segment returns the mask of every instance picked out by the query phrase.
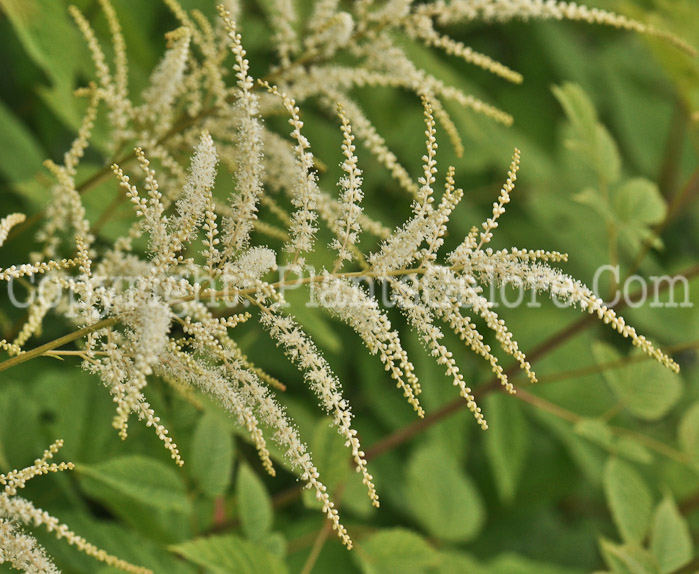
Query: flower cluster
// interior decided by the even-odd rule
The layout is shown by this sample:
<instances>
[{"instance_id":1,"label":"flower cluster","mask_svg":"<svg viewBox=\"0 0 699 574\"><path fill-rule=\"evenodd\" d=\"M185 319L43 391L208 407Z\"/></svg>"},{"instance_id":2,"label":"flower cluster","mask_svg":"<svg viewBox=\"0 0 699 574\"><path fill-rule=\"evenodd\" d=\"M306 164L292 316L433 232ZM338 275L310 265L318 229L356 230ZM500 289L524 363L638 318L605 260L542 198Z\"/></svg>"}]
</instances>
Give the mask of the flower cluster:
<instances>
[{"instance_id":1,"label":"flower cluster","mask_svg":"<svg viewBox=\"0 0 699 574\"><path fill-rule=\"evenodd\" d=\"M343 439L375 507L380 504L340 381L309 336L290 313L282 288L299 283L313 284L318 305L353 328L372 354L378 355L392 379L419 416L425 415L419 401L421 386L397 331L377 300L351 280L364 275L388 283L398 307L485 430L488 424L451 350L444 345L444 328L450 328L474 353L483 357L508 393L516 391L474 320L483 320L504 353L512 356L533 383L537 378L517 342L482 292L486 284L518 281L524 286L577 304L632 340L641 350L675 371L678 365L630 327L587 288L550 265L566 257L558 253L515 249L494 251L488 247L513 190L521 154L515 151L509 173L491 216L450 253L441 252L450 216L463 196L453 167L447 168L441 193L437 184L437 121L459 148L458 134L442 102L452 100L505 125L513 120L506 112L446 84L412 62L395 37L400 34L450 54L516 83L521 75L439 32L437 27L477 19L549 18L583 20L665 37L688 50L680 41L650 27L610 13L551 0L429 1L394 0L377 6L370 0L355 1L351 12L341 10L338 0L319 0L306 24L301 25L290 1L271 1L278 61L260 81L253 77L234 17L238 3L219 7L219 18L213 25L199 11L185 12L175 0L166 0L181 26L167 35L168 48L139 99L130 95L126 54L120 25L109 0L100 0L111 32L114 61L110 64L91 26L77 8L70 9L93 57L98 82L77 92L90 100L77 138L60 165L46 162L55 180L46 219L38 238L43 246L32 263L0 270L0 280L44 273L79 300L75 323L81 330L80 356L85 369L98 376L112 395L117 410L112 424L126 438L131 415L151 426L177 464L185 463L177 446L147 399L149 379L158 375L178 389L193 388L214 398L248 433L268 473L275 473L267 440L276 442L318 501L345 545L352 544L308 451L277 394L278 381L248 360L235 331L238 325L255 319L295 366ZM98 240L80 197L88 184L76 183L77 166L90 142L98 107L107 107L115 155L111 170L136 217L129 231L108 247ZM404 87L420 97L425 111L425 147L420 178L413 180L350 94L358 86ZM32 468L0 478L6 489L0 500L0 554L21 567L46 560L42 553L17 530L14 520L47 524L83 549L91 548L23 500L9 498L32 475L69 467L45 463L57 446ZM357 137L409 193L413 212L404 224L392 231L362 212L363 179L354 145ZM312 98L338 119L343 136L340 193L320 188L316 174L317 162L305 133L300 105ZM333 233L334 263L309 279L291 278L318 249L316 237L322 225ZM37 332L48 307L35 304L26 326L14 341L0 341L0 346L19 360L24 344ZM263 119L286 113L291 130L288 139L274 132ZM24 217L15 213L0 221L0 244ZM370 234L382 242L373 252L358 247L361 234ZM269 276L283 264L289 272L274 283ZM217 194L217 183L225 179L232 194ZM125 275L137 279L127 287L117 279ZM139 238L147 238L147 250L139 249ZM125 146L135 151L119 157ZM277 251L263 243L281 244Z\"/></svg>"}]
</instances>

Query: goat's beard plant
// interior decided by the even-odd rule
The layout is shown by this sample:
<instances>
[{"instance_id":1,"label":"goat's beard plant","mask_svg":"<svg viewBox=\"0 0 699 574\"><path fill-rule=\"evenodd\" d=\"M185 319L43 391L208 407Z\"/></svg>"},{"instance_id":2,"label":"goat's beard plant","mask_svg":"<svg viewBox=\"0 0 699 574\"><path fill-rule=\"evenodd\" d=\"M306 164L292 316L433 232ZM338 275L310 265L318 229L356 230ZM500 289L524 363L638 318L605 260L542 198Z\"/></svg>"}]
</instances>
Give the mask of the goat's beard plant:
<instances>
[{"instance_id":1,"label":"goat's beard plant","mask_svg":"<svg viewBox=\"0 0 699 574\"><path fill-rule=\"evenodd\" d=\"M349 549L353 545L304 443L277 394L278 381L247 359L236 338L236 326L255 319L295 365L342 437L375 507L380 504L340 381L285 303L284 289L301 284L313 286L314 302L353 328L371 353L379 356L391 378L421 418L420 384L396 329L378 300L353 280L363 277L389 284L393 301L466 403L480 428L487 429L486 420L443 337L444 326L454 331L474 353L487 361L507 393L516 391L474 320L480 319L533 383L536 375L504 323L483 293L484 285L513 283L551 296L592 313L672 371L679 366L626 323L591 290L552 266L567 256L556 252L515 249L492 250L488 245L513 191L520 159L517 149L491 216L449 253L441 252L450 216L462 197L454 167L449 167L438 186L436 119L459 148L458 134L441 101L449 99L507 125L511 116L444 83L415 65L394 39L397 33L443 50L513 82L521 81L519 74L438 32L435 26L479 19L504 21L517 18L565 18L603 24L664 37L689 52L680 40L647 26L610 13L559 2L500 0L417 3L398 0L376 6L369 0L358 0L345 12L336 0L319 0L301 34L290 3L277 1L273 18L279 62L260 80L253 78L235 19L237 3L219 7L219 18L211 23L197 10L187 13L173 0L165 0L182 25L167 36L168 48L140 99L130 99L125 48L118 19L108 0L100 0L111 30L114 60L110 66L89 23L75 7L70 10L90 49L99 81L77 92L90 101L79 134L61 164L45 163L56 180L40 237L42 248L32 262L0 271L4 281L40 274L73 299L72 314L79 331L35 352L22 350L51 308L42 298L30 308L27 322L15 339L0 344L13 357L0 365L2 370L77 339L84 368L99 377L116 403L115 428L125 438L131 414L153 428L178 466L184 464L179 449L147 400L147 380L156 375L181 390L195 388L219 402L248 433L267 471L275 474L267 440L277 443L308 488L313 490L338 535ZM107 109L116 161L110 167L137 216L129 232L107 248L97 243L80 195L108 169L79 184L75 178L101 105ZM414 181L349 94L354 86L391 86L409 89L423 102L426 144L421 177ZM411 197L412 214L403 225L392 231L362 212L363 180L354 144L355 133ZM312 98L336 117L343 137L339 193L320 188L299 105ZM0 498L1 549L14 565L38 564L46 558L31 545L11 544L21 537L8 520L43 521L36 512L19 516L9 497L16 489ZM308 258L326 249L334 253L334 262L312 275L305 274ZM279 112L289 115L290 139L274 132L263 119ZM14 213L0 221L0 244L24 216ZM257 218L262 205L284 222L284 229ZM235 190L225 198L214 189L221 178L232 178ZM335 237L328 246L316 242L318 228L325 225ZM278 251L251 241L251 232L284 246ZM360 233L376 238L376 249L359 249ZM146 235L148 252L142 253L133 244Z\"/></svg>"}]
</instances>

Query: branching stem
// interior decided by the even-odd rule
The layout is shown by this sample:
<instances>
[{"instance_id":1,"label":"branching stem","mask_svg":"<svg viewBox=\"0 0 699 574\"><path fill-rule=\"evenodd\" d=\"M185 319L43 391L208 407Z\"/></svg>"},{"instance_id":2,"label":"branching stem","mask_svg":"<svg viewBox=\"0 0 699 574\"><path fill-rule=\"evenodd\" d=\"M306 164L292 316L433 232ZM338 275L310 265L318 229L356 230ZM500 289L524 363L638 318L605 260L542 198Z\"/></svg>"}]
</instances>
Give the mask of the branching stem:
<instances>
[{"instance_id":1,"label":"branching stem","mask_svg":"<svg viewBox=\"0 0 699 574\"><path fill-rule=\"evenodd\" d=\"M29 351L23 353L0 363L0 372L1 372L39 356L43 355L48 352L72 342L101 329L110 327L114 325L118 322L118 318L114 317L110 317L92 325L83 328L46 343Z\"/></svg>"}]
</instances>

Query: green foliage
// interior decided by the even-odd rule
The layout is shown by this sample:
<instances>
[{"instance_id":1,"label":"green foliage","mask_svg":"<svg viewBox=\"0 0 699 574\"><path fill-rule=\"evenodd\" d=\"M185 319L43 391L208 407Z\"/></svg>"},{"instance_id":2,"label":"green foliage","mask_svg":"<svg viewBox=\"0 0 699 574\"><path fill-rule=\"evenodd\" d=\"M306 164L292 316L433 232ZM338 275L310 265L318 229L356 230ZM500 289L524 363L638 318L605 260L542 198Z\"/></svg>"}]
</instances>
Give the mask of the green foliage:
<instances>
[{"instance_id":1,"label":"green foliage","mask_svg":"<svg viewBox=\"0 0 699 574\"><path fill-rule=\"evenodd\" d=\"M660 574L657 563L649 552L633 544L620 545L614 544L602 538L600 544L601 550L606 562L611 567L613 574Z\"/></svg>"},{"instance_id":2,"label":"green foliage","mask_svg":"<svg viewBox=\"0 0 699 574\"><path fill-rule=\"evenodd\" d=\"M659 565L661 574L673 572L683 566L693 558L693 544L688 525L679 512L672 497L666 496L657 507L654 516L650 544L650 548Z\"/></svg>"},{"instance_id":3,"label":"green foliage","mask_svg":"<svg viewBox=\"0 0 699 574\"><path fill-rule=\"evenodd\" d=\"M526 353L543 346L533 363L541 382L535 387L512 375L520 394L500 395L487 362L465 350L454 357L489 421L484 435L465 414L456 392L397 312L388 313L415 362L427 418L418 422L380 363L351 331L317 308L301 308L309 293L301 289L287 293L299 321L326 355L354 407L355 421L382 501L379 510L371 507L360 475L353 472L342 437L316 409L316 400L273 344L243 325L239 343L249 359L286 385L286 391L270 391L289 408L356 545L348 554L318 513L321 503L303 487L281 451L269 444L278 476L265 479L246 432L197 392L181 396L161 378L149 385L149 399L182 451L185 467L175 467L152 432L132 420L126 442L113 429L114 404L95 376L80 372L73 357L41 357L0 374L0 473L27 466L57 437L66 441L57 459L75 461L75 472L35 478L19 493L107 552L157 572L399 574L689 574L697 569L699 446L699 410L697 273L687 278L692 306L653 308L649 302L622 310L632 325L672 353L683 369L678 376L631 350L624 340L537 296L542 308L497 308ZM493 247L545 248L571 254L564 270L590 283L602 263L621 264L621 282L630 274L661 276L693 271L699 254L697 192L699 122L690 118L699 108L698 62L652 38L575 23L511 23L448 29L459 39L523 72L525 84L511 87L451 57L408 40L404 49L444 82L500 105L515 117L514 127L505 128L449 102L445 104L466 147L459 159L438 122L439 166L457 165L457 183L467 191L444 241L451 249L493 209L502 168L514 145L521 147L523 160L516 191ZM68 1L0 0L0 60L12 79L0 91L0 219L14 210L38 215L50 198L42 161L65 153L86 105L72 93L95 75L87 50L67 11ZM417 178L423 147L419 102L399 90L358 88L356 97L398 158ZM158 2L115 1L127 43L132 85L142 86L165 46L163 35L178 23ZM699 7L694 0L589 1L673 31L699 46ZM388 223L401 222L411 203L357 137L358 164L364 171L366 213ZM336 190L340 141L334 119L313 104L301 109L325 189ZM114 208L115 215L96 231L97 244L109 244L127 229L133 217L113 181L102 182L83 197L93 223ZM247 2L240 20L254 73L263 76L274 59L268 39L274 34L259 8ZM116 573L38 528L32 531L64 573ZM84 182L125 151L109 149L103 112L99 112L96 141L76 179ZM0 248L1 269L23 260L35 247L29 230ZM0 340L15 333L25 314L3 296ZM52 315L27 350L71 331L69 323ZM78 1L106 46L109 29L96 1ZM214 15L213 3L181 2ZM444 333L451 350L464 347L451 333ZM605 274L600 285L603 296L613 284Z\"/></svg>"},{"instance_id":4,"label":"green foliage","mask_svg":"<svg viewBox=\"0 0 699 574\"><path fill-rule=\"evenodd\" d=\"M415 517L430 535L451 542L469 541L476 537L482 527L484 519L484 507L480 496L471 479L461 471L457 463L438 445L427 443L414 452L407 465L406 488L405 493L407 506Z\"/></svg>"},{"instance_id":5,"label":"green foliage","mask_svg":"<svg viewBox=\"0 0 699 574\"><path fill-rule=\"evenodd\" d=\"M509 397L498 395L493 395L486 401L485 405L488 410L491 423L491 428L484 438L484 448L491 470L493 480L503 501L509 503L513 501L526 461L529 444L529 431L528 424L521 405Z\"/></svg>"},{"instance_id":6,"label":"green foliage","mask_svg":"<svg viewBox=\"0 0 699 574\"><path fill-rule=\"evenodd\" d=\"M76 469L83 478L82 486L90 495L102 500L118 500L126 496L141 504L160 510L167 510L187 514L191 509L185 493L185 486L180 477L173 469L164 463L139 456L113 459L104 463L93 465L81 465Z\"/></svg>"},{"instance_id":7,"label":"green foliage","mask_svg":"<svg viewBox=\"0 0 699 574\"><path fill-rule=\"evenodd\" d=\"M51 86L39 86L38 90L42 99L61 120L76 128L80 122L80 114L77 102L71 95L77 76L91 70L89 56L84 50L80 36L67 13L63 4L55 2L47 3L36 0L1 0L0 7L7 16L24 49L33 62L49 78ZM32 158L32 155L22 161Z\"/></svg>"},{"instance_id":8,"label":"green foliage","mask_svg":"<svg viewBox=\"0 0 699 574\"><path fill-rule=\"evenodd\" d=\"M604 474L604 484L605 492L614 521L623 539L630 543L640 543L645 536L650 524L652 508L652 496L647 485L638 473L628 464L618 459L612 458L606 464Z\"/></svg>"},{"instance_id":9,"label":"green foliage","mask_svg":"<svg viewBox=\"0 0 699 574\"><path fill-rule=\"evenodd\" d=\"M634 416L646 420L657 420L665 416L677 402L683 394L682 381L681 377L662 368L656 369L654 365L632 362L620 368L604 370L604 377L616 397ZM622 356L612 346L599 343L593 346L593 353L598 364L618 363Z\"/></svg>"},{"instance_id":10,"label":"green foliage","mask_svg":"<svg viewBox=\"0 0 699 574\"><path fill-rule=\"evenodd\" d=\"M396 528L383 530L370 538L358 548L355 559L360 565L363 574L427 574L440 563L440 554L422 538L414 533L404 529Z\"/></svg>"},{"instance_id":11,"label":"green foliage","mask_svg":"<svg viewBox=\"0 0 699 574\"><path fill-rule=\"evenodd\" d=\"M207 572L214 574L227 574L234 572L244 574L286 574L288 570L280 559L267 551L261 546L232 535L214 536L196 539L171 547L172 551L198 566L205 568Z\"/></svg>"},{"instance_id":12,"label":"green foliage","mask_svg":"<svg viewBox=\"0 0 699 574\"><path fill-rule=\"evenodd\" d=\"M206 413L198 422L193 435L189 471L203 493L211 497L224 495L231 483L234 454L233 441L229 427L222 422L220 418L212 414Z\"/></svg>"},{"instance_id":13,"label":"green foliage","mask_svg":"<svg viewBox=\"0 0 699 574\"><path fill-rule=\"evenodd\" d=\"M271 529L273 516L271 503L264 485L255 473L246 465L240 465L237 476L237 486L236 490L238 499L239 512L242 529L248 539L254 541L262 541Z\"/></svg>"},{"instance_id":14,"label":"green foliage","mask_svg":"<svg viewBox=\"0 0 699 574\"><path fill-rule=\"evenodd\" d=\"M0 135L0 146L8 152L2 154L0 161L0 173L10 181L23 182L31 177L39 170L45 154L38 145L32 134L12 113L4 103L0 102L0 121L4 127Z\"/></svg>"},{"instance_id":15,"label":"green foliage","mask_svg":"<svg viewBox=\"0 0 699 574\"><path fill-rule=\"evenodd\" d=\"M572 135L565 142L568 148L578 153L599 178L603 182L608 185L614 184L619 180L621 173L621 161L617 146L606 127L598 121L597 112L593 104L580 86L567 83L562 86L553 88L554 94L565 111L570 124ZM607 213L608 209L602 212Z\"/></svg>"},{"instance_id":16,"label":"green foliage","mask_svg":"<svg viewBox=\"0 0 699 574\"><path fill-rule=\"evenodd\" d=\"M699 402L695 402L686 412L680 422L678 431L679 433L679 440L680 446L693 463L699 465Z\"/></svg>"}]
</instances>

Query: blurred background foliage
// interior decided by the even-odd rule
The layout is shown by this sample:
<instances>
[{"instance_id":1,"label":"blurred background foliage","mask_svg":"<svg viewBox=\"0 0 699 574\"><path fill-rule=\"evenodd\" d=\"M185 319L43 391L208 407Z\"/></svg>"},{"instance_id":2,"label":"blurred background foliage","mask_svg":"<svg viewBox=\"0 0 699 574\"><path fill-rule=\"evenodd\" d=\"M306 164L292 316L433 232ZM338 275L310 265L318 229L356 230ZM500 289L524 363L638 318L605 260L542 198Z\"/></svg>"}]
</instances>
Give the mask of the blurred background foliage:
<instances>
[{"instance_id":1,"label":"blurred background foliage","mask_svg":"<svg viewBox=\"0 0 699 574\"><path fill-rule=\"evenodd\" d=\"M392 574L578 574L597 571L618 574L691 573L699 568L694 548L699 532L699 382L696 351L699 340L699 201L699 63L665 43L624 32L568 22L514 22L501 25L475 24L447 31L454 37L523 73L525 82L514 86L454 59L414 45L405 48L437 76L514 114L515 126L507 129L455 106L448 106L465 144L461 159L441 131L439 166L454 165L466 196L452 218L447 246L454 245L490 212L514 146L522 149L522 167L513 200L494 239L495 246L558 250L571 254L563 269L590 285L600 265L619 263L623 277L685 274L689 279L688 306L623 308L620 313L657 344L672 351L683 369L679 377L635 355L621 338L594 321L538 297L541 306L499 309L540 377L538 386L522 383L516 397L499 394L486 364L465 350L457 359L483 406L491 429L481 432L413 334L402 333L423 383L427 420L418 424L376 359L368 355L350 329L301 304L309 293L289 292L296 316L309 330L345 385L382 499L381 509L371 510L339 440L319 413L296 371L256 328L239 328L249 357L288 386L283 397L340 508L357 548L348 554L290 472L271 479L262 473L253 448L220 409L199 396L181 397L156 380L149 383L149 399L180 447L187 464L178 470L149 430L133 424L127 441L121 442L110 424L113 408L108 393L72 362L40 357L0 376L0 472L27 465L55 438L66 439L60 458L76 462L77 471L35 479L25 495L106 551L159 572ZM60 158L71 142L85 104L71 93L93 77L88 51L67 13L66 0L0 0L0 215L18 211L36 215L47 201L49 179L40 162ZM367 87L355 95L401 161L417 176L424 144L420 102L411 94ZM133 92L140 90L165 47L164 34L177 24L159 1L116 0L115 5L125 34ZM672 31L699 48L699 4L694 0L598 0L585 3L617 11ZM409 199L360 145L357 150L365 175L366 211L393 226L409 212ZM325 165L321 186L333 190L338 177L341 135L334 121L310 105L302 110L312 149ZM264 6L246 2L240 27L255 76L264 75L273 58ZM110 572L39 529L35 533L65 573ZM84 195L90 217L97 220L119 191L111 180ZM29 231L0 249L1 266L26 260L33 243ZM104 124L99 127L81 177L106 164ZM107 24L95 0L76 0L102 39L108 38ZM23 314L2 295L0 338L14 331ZM123 231L132 214L127 205L99 233L107 243ZM57 317L44 325L45 340L64 334L69 325ZM214 14L214 1L182 0L182 5ZM661 301L686 300L680 285L659 295ZM611 289L608 273L599 288Z\"/></svg>"}]
</instances>

